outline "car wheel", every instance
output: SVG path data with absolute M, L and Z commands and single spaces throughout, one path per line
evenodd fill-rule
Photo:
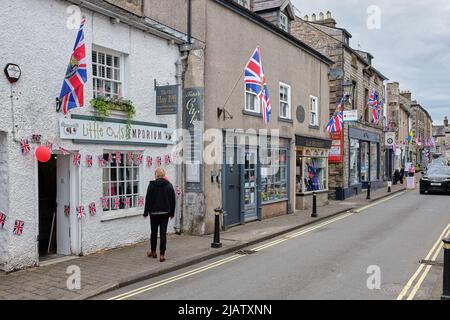
M 420 194 L 425 194 L 425 190 L 421 189 L 420 190 Z

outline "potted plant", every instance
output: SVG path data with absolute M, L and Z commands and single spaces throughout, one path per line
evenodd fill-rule
M 98 96 L 90 101 L 91 108 L 95 109 L 100 118 L 104 119 L 110 116 L 112 110 L 124 112 L 126 113 L 127 121 L 127 128 L 131 130 L 131 121 L 134 116 L 136 112 L 135 108 L 132 101 L 119 97 L 114 97 Z

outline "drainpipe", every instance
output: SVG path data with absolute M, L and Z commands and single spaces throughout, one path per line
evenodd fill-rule
M 192 44 L 192 0 L 188 0 L 188 4 L 187 21 L 187 42 L 188 44 Z

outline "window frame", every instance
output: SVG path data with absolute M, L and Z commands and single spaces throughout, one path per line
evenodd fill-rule
M 280 12 L 279 21 L 280 29 L 281 29 L 286 32 L 289 32 L 289 21 L 287 15 L 282 12 Z
M 319 109 L 319 100 L 317 96 L 310 95 L 309 112 L 310 110 L 310 126 L 314 126 L 315 127 L 319 126 L 319 116 L 320 118 Z M 315 103 L 315 112 L 313 112 L 313 110 L 312 105 L 313 107 L 312 101 L 316 102 Z M 313 114 L 315 114 L 316 115 L 315 120 L 315 122 L 313 122 Z
M 236 3 L 250 10 L 250 0 L 235 0 Z
M 261 114 L 261 105 L 260 100 L 256 92 L 252 91 L 253 90 L 248 90 L 246 85 L 244 85 L 244 109 L 247 113 L 248 112 L 256 114 Z M 248 108 L 247 99 L 247 94 L 253 95 L 255 99 L 255 102 L 256 110 L 253 110 Z
M 269 160 L 273 158 L 274 154 L 278 156 L 278 159 L 275 159 L 275 163 L 271 162 L 266 164 L 261 164 L 261 169 L 266 168 L 268 173 L 277 172 L 270 175 L 264 176 L 261 171 L 261 184 L 261 202 L 263 205 L 272 203 L 277 202 L 288 201 L 289 197 L 290 196 L 288 192 L 289 184 L 289 149 L 285 147 L 274 147 L 269 146 L 262 148 L 260 148 L 260 152 L 265 152 Z M 285 192 L 285 196 L 276 199 L 277 190 L 281 190 L 284 188 Z M 283 152 L 285 158 L 283 163 L 280 163 L 279 158 Z M 269 195 L 268 191 L 270 187 L 272 189 L 272 193 Z M 263 193 L 266 193 L 267 200 L 264 199 Z M 269 151 L 271 155 L 268 157 Z
M 125 74 L 125 55 L 117 51 L 98 46 L 93 46 L 91 53 L 91 61 L 92 65 L 91 69 L 92 75 L 92 94 L 94 98 L 101 96 L 106 96 L 104 88 L 105 88 L 104 82 L 107 81 L 111 82 L 113 86 L 114 82 L 121 86 L 117 95 L 111 95 L 111 97 L 117 97 L 122 98 L 126 97 Z M 105 71 L 105 77 L 101 77 L 98 68 L 96 71 L 97 76 L 94 76 L 94 66 L 100 66 L 98 65 L 106 67 L 104 68 L 111 67 L 112 69 L 112 79 L 106 78 L 106 68 Z M 96 83 L 97 79 L 103 81 L 103 94 L 100 94 L 99 90 L 96 90 Z M 99 53 L 105 54 L 105 64 L 100 64 L 98 57 Z M 106 56 L 108 55 L 112 56 L 112 66 L 108 66 L 106 63 Z M 119 80 L 114 80 L 114 73 L 117 69 L 119 72 Z M 114 67 L 114 58 L 119 58 L 119 62 L 118 67 Z M 96 52 L 96 61 L 94 64 L 93 56 Z
M 279 84 L 279 117 L 282 119 L 291 120 L 292 118 L 291 96 L 291 86 L 285 83 L 281 82 Z M 287 89 L 287 101 L 283 100 L 281 100 L 281 92 L 282 88 Z M 282 116 L 282 104 L 286 104 L 287 105 L 286 116 Z

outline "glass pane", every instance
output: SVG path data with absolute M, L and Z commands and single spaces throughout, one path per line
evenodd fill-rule
M 118 189 L 118 185 L 115 181 L 114 183 L 111 183 L 110 190 L 110 195 L 113 196 L 117 196 L 119 191 Z
M 134 181 L 133 186 L 133 194 L 134 194 L 138 195 L 139 193 L 139 189 L 138 185 L 139 187 L 139 183 L 138 181 Z
M 92 51 L 92 62 L 95 63 L 97 62 L 97 52 L 96 51 Z
M 97 65 L 95 64 L 94 63 L 92 67 L 93 73 L 93 77 L 97 77 Z
M 104 65 L 105 63 L 105 55 L 102 53 L 98 53 L 99 63 Z
M 113 72 L 112 68 L 106 68 L 106 78 L 111 79 L 113 78 Z
M 119 68 L 120 66 L 120 62 L 119 57 L 114 57 L 114 66 L 115 68 Z
M 119 69 L 115 69 L 114 72 L 114 80 L 119 81 L 120 79 L 120 71 Z
M 350 185 L 354 185 L 359 183 L 359 160 L 358 162 L 359 154 L 359 141 L 351 138 L 350 143 Z
M 133 175 L 132 180 L 139 180 L 139 169 L 135 167 L 133 170 Z
M 116 168 L 112 168 L 111 171 L 111 181 L 117 181 L 118 179 L 117 174 L 117 170 Z
M 109 183 L 103 183 L 103 196 L 108 196 L 112 195 L 110 193 Z
M 110 55 L 106 55 L 106 65 L 108 66 L 112 66 L 112 56 Z
M 125 171 L 123 170 L 126 170 L 122 167 L 120 167 L 118 168 L 119 176 L 119 181 L 124 181 L 126 179 L 125 176 Z
M 104 170 L 103 168 L 103 181 L 105 182 L 109 182 L 110 180 L 110 169 L 105 168 Z

